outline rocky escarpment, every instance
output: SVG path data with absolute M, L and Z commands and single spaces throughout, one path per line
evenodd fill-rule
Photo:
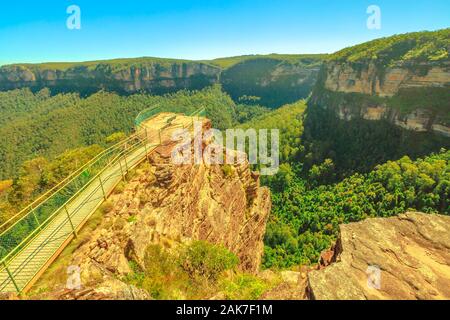
M 308 273 L 308 292 L 311 299 L 325 300 L 386 299 L 402 300 L 419 299 L 429 300 L 450 298 L 450 216 L 430 215 L 419 213 L 408 213 L 397 217 L 369 219 L 365 221 L 341 226 L 339 239 L 335 247 L 331 251 L 324 254 L 321 260 L 322 269 Z
M 342 50 L 328 57 L 323 65 L 309 103 L 305 123 L 304 142 L 307 168 L 316 163 L 321 163 L 327 159 L 332 159 L 336 166 L 338 176 L 345 176 L 354 172 L 368 172 L 380 163 L 401 158 L 405 155 L 415 158 L 422 157 L 434 152 L 439 152 L 441 148 L 450 148 L 450 29 L 436 31 L 405 34 L 376 40 Z
M 307 97 L 316 81 L 323 55 L 291 56 L 286 57 L 276 55 L 275 57 L 263 56 L 250 56 L 229 58 L 234 62 L 225 64 L 221 64 L 216 61 L 196 61 L 150 58 L 124 59 L 75 63 L 18 64 L 0 67 L 0 90 L 8 90 L 26 87 L 36 90 L 44 88 L 50 88 L 52 92 L 80 92 L 84 94 L 89 94 L 100 90 L 113 91 L 126 94 L 140 92 L 159 94 L 176 91 L 181 89 L 198 90 L 210 85 L 219 83 L 223 85 L 225 91 L 238 102 L 242 96 L 258 97 L 259 104 L 275 107 Z
M 116 195 L 112 196 L 111 205 L 98 228 L 73 253 L 69 265 L 78 266 L 81 272 L 82 292 L 62 290 L 51 293 L 63 297 L 93 297 L 105 298 L 117 296 L 126 298 L 137 292 L 139 297 L 146 297 L 127 285 L 117 281 L 133 271 L 130 265 L 131 261 L 145 270 L 145 256 L 148 245 L 160 245 L 168 250 L 175 249 L 194 240 L 201 240 L 223 245 L 238 256 L 240 270 L 250 273 L 258 273 L 263 251 L 263 238 L 267 221 L 271 208 L 270 190 L 259 186 L 259 174 L 251 171 L 247 162 L 230 166 L 225 170 L 223 165 L 211 165 L 204 161 L 199 164 L 172 165 L 171 154 L 175 144 L 170 143 L 158 148 L 147 161 Z M 205 149 L 212 141 L 203 141 Z M 211 125 L 207 121 L 206 128 Z
M 96 92 L 102 89 L 122 93 L 132 93 L 143 91 L 159 94 L 184 89 L 199 89 L 218 82 L 218 79 L 221 69 L 207 63 L 188 62 L 173 60 L 161 61 L 149 59 L 135 62 L 119 61 L 92 62 L 71 64 L 61 64 L 53 63 L 38 65 L 8 65 L 0 68 L 0 90 L 8 90 L 26 87 L 34 89 L 50 88 L 55 92 L 78 91 L 84 93 Z
M 373 121 L 386 120 L 402 128 L 417 132 L 432 132 L 450 138 L 450 62 L 398 63 L 392 66 L 384 67 L 379 66 L 376 61 L 364 63 L 354 63 L 338 61 L 330 61 L 323 66 L 322 76 L 313 99 L 313 103 L 332 109 L 339 118 L 343 120 L 361 119 Z
M 308 97 L 316 83 L 320 68 L 321 62 L 319 56 L 314 58 L 307 58 L 301 59 L 297 62 L 290 62 L 277 59 L 263 58 L 246 60 L 233 66 L 224 71 L 221 77 L 221 82 L 225 91 L 231 95 L 233 99 L 238 100 L 246 97 L 258 97 L 258 104 L 271 107 L 276 107 Z

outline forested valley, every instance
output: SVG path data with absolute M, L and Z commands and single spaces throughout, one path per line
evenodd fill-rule
M 440 122 L 426 124 L 428 128 L 442 129 L 448 122 L 449 109 L 447 85 L 432 89 L 414 89 L 412 97 L 401 90 L 389 99 L 382 99 L 374 94 L 332 92 L 325 88 L 326 82 L 323 68 L 312 97 L 280 106 L 279 101 L 291 101 L 293 97 L 306 96 L 305 92 L 279 91 L 265 94 L 263 98 L 253 95 L 260 94 L 261 86 L 255 86 L 245 93 L 240 85 L 216 84 L 197 91 L 184 90 L 160 96 L 143 93 L 123 95 L 103 90 L 88 96 L 82 96 L 78 93 L 54 93 L 46 88 L 34 92 L 26 88 L 0 92 L 0 211 L 0 225 L 16 213 L 106 148 L 133 132 L 134 118 L 145 108 L 158 106 L 164 111 L 189 113 L 204 107 L 215 128 L 280 129 L 280 170 L 276 176 L 262 177 L 262 183 L 271 189 L 273 207 L 266 232 L 263 266 L 267 268 L 286 268 L 317 263 L 322 251 L 329 248 L 338 236 L 339 225 L 363 220 L 372 217 L 388 217 L 411 211 L 418 211 L 450 215 L 450 163 L 449 138 L 431 131 L 423 132 L 403 129 L 410 119 L 414 123 L 431 120 Z M 358 76 L 370 69 L 367 65 L 373 63 L 377 68 L 376 73 L 382 74 L 395 63 L 407 63 L 403 72 L 425 75 L 433 68 L 445 71 L 448 54 L 441 46 L 448 45 L 448 29 L 433 34 L 417 33 L 385 39 L 347 49 L 327 58 L 333 67 L 346 61 Z M 252 76 L 260 82 L 261 75 L 251 61 L 242 58 L 218 60 L 214 63 L 224 68 L 236 67 L 225 76 L 242 80 L 245 70 L 253 70 Z M 386 118 L 373 121 L 355 115 L 371 115 L 377 104 L 393 103 L 391 118 L 398 117 L 393 123 Z M 432 97 L 437 97 L 428 110 L 411 114 L 411 104 L 425 105 Z M 419 61 L 425 70 L 411 71 L 413 61 Z M 280 66 L 264 59 L 272 73 Z M 307 61 L 309 66 L 317 67 L 318 60 Z M 231 97 L 223 87 L 233 92 Z
M 276 128 L 281 130 L 281 171 L 274 177 L 264 178 L 263 183 L 271 188 L 273 207 L 265 239 L 264 267 L 288 268 L 296 265 L 316 263 L 321 252 L 329 247 L 336 238 L 339 224 L 359 221 L 369 217 L 386 217 L 412 210 L 419 210 L 424 212 L 449 214 L 450 184 L 450 172 L 449 168 L 450 152 L 445 150 L 414 161 L 407 156 L 377 165 L 373 171 L 359 173 L 355 170 L 342 179 L 339 169 L 331 158 L 319 163 L 311 160 L 310 146 L 306 149 L 302 141 L 307 105 L 304 100 L 273 110 L 257 105 L 236 105 L 228 95 L 222 92 L 219 85 L 196 92 L 183 91 L 165 96 L 153 96 L 142 94 L 123 97 L 113 93 L 100 92 L 86 98 L 81 98 L 76 94 L 60 94 L 52 96 L 47 89 L 34 94 L 26 88 L 3 93 L 0 102 L 6 116 L 2 118 L 2 149 L 1 158 L 3 180 L 0 184 L 0 223 L 29 203 L 104 149 L 132 131 L 134 118 L 141 110 L 160 103 L 166 111 L 193 111 L 200 106 L 207 106 L 207 112 L 216 127 L 221 129 L 237 126 L 244 128 L 267 129 Z

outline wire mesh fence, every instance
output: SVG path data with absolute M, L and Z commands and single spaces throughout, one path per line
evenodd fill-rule
M 145 121 L 161 112 L 159 107 L 144 110 L 135 121 L 139 129 L 136 133 L 106 150 L 69 176 L 54 188 L 45 194 L 0 227 L 0 292 L 13 285 L 17 291 L 21 292 L 27 283 L 17 276 L 26 269 L 29 263 L 47 247 L 51 246 L 56 250 L 72 235 L 76 236 L 77 230 L 89 216 L 107 197 L 113 190 L 116 184 L 122 180 L 130 170 L 140 163 L 151 151 L 161 143 L 162 131 L 152 134 L 148 134 L 147 130 L 142 130 L 141 124 Z M 200 109 L 191 114 L 193 121 L 185 127 L 190 127 L 195 119 L 206 116 L 205 109 Z M 29 246 L 31 242 L 39 236 L 43 237 L 36 246 Z M 20 255 L 25 255 L 15 264 L 10 263 Z M 34 272 L 32 279 L 40 269 L 38 268 Z

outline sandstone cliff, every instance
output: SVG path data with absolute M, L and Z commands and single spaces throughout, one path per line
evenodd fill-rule
M 327 57 L 320 72 L 308 106 L 303 139 L 305 147 L 305 164 L 321 163 L 327 159 L 332 159 L 336 166 L 338 176 L 346 176 L 354 172 L 368 172 L 380 163 L 401 158 L 406 155 L 416 159 L 450 146 L 450 29 L 405 34 L 379 39 L 344 49 Z
M 140 299 L 149 298 L 145 293 L 118 280 L 132 272 L 129 261 L 132 261 L 145 270 L 144 260 L 147 246 L 157 244 L 169 250 L 197 240 L 204 240 L 214 244 L 221 244 L 237 255 L 240 261 L 239 269 L 245 272 L 255 274 L 259 271 L 263 250 L 263 238 L 271 206 L 270 191 L 259 186 L 259 174 L 251 171 L 247 162 L 230 166 L 226 171 L 222 165 L 210 165 L 204 162 L 198 165 L 172 165 L 171 153 L 175 144 L 169 143 L 158 148 L 129 181 L 110 199 L 111 207 L 102 218 L 102 222 L 80 245 L 71 255 L 69 264 L 80 268 L 83 288 L 79 290 L 55 290 L 48 295 L 53 299 L 126 299 L 133 297 Z M 203 141 L 204 148 L 212 141 Z M 64 282 L 55 286 L 63 288 Z M 210 128 L 209 120 L 204 127 Z
M 366 64 L 356 64 L 334 61 L 330 61 L 324 65 L 326 76 L 324 83 L 324 87 L 329 90 L 337 92 L 352 93 L 358 93 L 370 95 L 377 95 L 381 97 L 393 97 L 402 89 L 422 87 L 438 87 L 443 88 L 450 85 L 450 62 L 436 63 L 431 62 L 405 63 L 387 67 L 381 74 L 380 66 L 374 61 L 367 62 Z
M 355 64 L 346 62 L 330 61 L 323 66 L 322 76 L 312 101 L 323 107 L 332 109 L 341 120 L 363 119 L 373 121 L 386 120 L 402 128 L 418 132 L 433 132 L 450 138 L 450 62 L 406 64 L 399 64 L 385 68 L 378 65 L 375 60 L 365 64 L 359 63 Z
M 310 298 L 319 300 L 390 299 L 399 300 L 422 299 L 450 299 L 450 217 L 417 213 L 408 213 L 397 217 L 369 219 L 365 221 L 341 226 L 341 232 L 337 243 L 333 250 L 324 254 L 321 261 L 322 270 L 309 272 L 308 277 L 308 289 Z
M 237 100 L 244 96 L 254 96 L 259 98 L 258 103 L 265 106 L 274 107 L 278 107 L 284 104 L 292 103 L 301 99 L 309 96 L 317 80 L 320 69 L 321 61 L 320 56 L 312 58 L 304 58 L 294 62 L 271 58 L 250 59 L 237 64 L 227 69 L 222 73 L 221 82 L 225 91 L 230 94 L 233 99 Z
M 0 68 L 0 90 L 8 90 L 25 87 L 36 89 L 47 87 L 56 92 L 63 91 L 79 91 L 83 93 L 91 93 L 102 89 L 124 93 L 132 93 L 140 91 L 146 91 L 158 94 L 183 89 L 199 89 L 217 82 L 221 69 L 210 64 L 173 60 L 164 61 L 149 59 L 130 61 L 126 59 L 113 61 L 66 64 L 51 63 L 38 65 L 8 65 Z

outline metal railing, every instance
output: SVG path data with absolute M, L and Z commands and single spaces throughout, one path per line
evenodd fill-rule
M 146 109 L 140 112 L 136 118 L 135 121 L 135 128 L 139 128 L 143 122 L 154 116 L 162 111 L 162 108 L 158 105 Z
M 12 284 L 20 294 L 38 274 L 42 268 L 37 268 L 29 281 L 20 284 L 17 278 L 26 267 L 50 242 L 57 243 L 55 253 L 67 244 L 78 232 L 89 218 L 107 198 L 119 182 L 126 178 L 127 173 L 142 162 L 155 148 L 161 144 L 161 137 L 165 128 L 159 130 L 155 133 L 149 135 L 148 130 L 142 126 L 143 122 L 157 115 L 160 111 L 160 107 L 153 107 L 141 112 L 136 120 L 137 132 L 129 137 L 102 152 L 37 199 L 30 205 L 0 226 L 0 274 L 5 272 L 9 276 L 2 282 L 0 278 L 0 293 L 8 285 Z M 200 109 L 190 115 L 192 119 L 206 116 L 205 109 Z M 34 248 L 29 245 L 39 236 L 46 237 Z M 19 263 L 11 267 L 11 262 L 21 255 Z M 43 265 L 50 263 L 53 258 L 54 254 L 49 254 L 48 259 Z M 193 120 L 187 125 L 182 126 L 187 128 L 192 126 Z M 58 240 L 53 238 L 58 234 Z
M 167 106 L 163 108 L 158 104 L 150 108 L 144 110 L 139 113 L 135 120 L 135 127 L 140 128 L 142 123 L 147 119 L 156 115 L 159 113 L 163 112 L 178 113 L 195 115 L 197 114 L 201 116 L 201 114 L 206 114 L 205 108 L 195 109 L 193 107 L 175 106 L 177 105 Z

